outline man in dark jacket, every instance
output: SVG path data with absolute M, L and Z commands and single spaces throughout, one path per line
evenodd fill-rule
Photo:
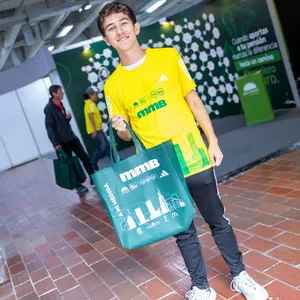
M 82 162 L 88 174 L 91 175 L 94 173 L 93 169 L 90 163 L 89 158 L 77 136 L 74 133 L 70 125 L 71 113 L 66 111 L 62 103 L 62 101 L 64 94 L 61 86 L 57 85 L 52 85 L 49 89 L 50 97 L 49 101 L 44 110 L 45 116 L 45 124 L 48 136 L 56 151 L 63 149 L 66 154 L 70 157 L 72 157 L 72 150 Z M 85 192 L 89 190 L 86 187 L 81 185 L 77 188 L 77 192 Z M 93 186 L 93 182 L 91 178 L 91 183 Z

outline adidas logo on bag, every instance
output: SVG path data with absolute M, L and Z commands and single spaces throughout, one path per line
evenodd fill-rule
M 170 175 L 164 170 L 163 170 L 160 176 L 160 178 L 161 178 L 165 177 Z

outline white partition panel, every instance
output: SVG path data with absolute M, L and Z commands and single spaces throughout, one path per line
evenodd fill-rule
M 49 88 L 52 84 L 50 77 L 46 77 L 43 79 L 47 89 L 47 94 L 49 89 Z M 49 94 L 48 95 L 49 97 Z
M 12 162 L 11 164 L 10 158 L 7 151 L 6 146 L 3 139 L 1 135 L 0 136 L 0 171 L 5 170 L 11 167 L 12 167 Z
M 33 137 L 19 100 L 15 91 L 14 91 L 1 95 L 0 96 L 0 134 L 2 138 L 13 166 L 15 166 L 31 160 L 32 159 L 39 157 L 39 152 L 36 145 L 35 141 Z
M 48 89 L 46 84 L 45 79 L 40 79 L 28 85 L 17 90 L 17 93 L 27 119 L 34 137 L 39 149 L 40 154 L 43 155 L 53 151 L 53 147 L 48 138 L 47 133 L 45 127 L 45 121 L 44 108 L 49 100 L 49 96 Z

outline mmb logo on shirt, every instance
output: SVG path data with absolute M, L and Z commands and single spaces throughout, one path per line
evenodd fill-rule
M 165 100 L 162 100 L 158 101 L 141 110 L 137 113 L 137 117 L 140 119 L 150 114 L 155 111 L 163 108 L 167 106 L 167 104 Z

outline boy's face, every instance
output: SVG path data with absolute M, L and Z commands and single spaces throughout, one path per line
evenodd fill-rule
M 119 52 L 125 52 L 131 50 L 135 44 L 136 44 L 137 40 L 136 36 L 140 33 L 140 27 L 139 23 L 133 24 L 129 17 L 123 13 L 116 13 L 118 14 L 113 14 L 105 18 L 103 25 L 105 31 L 105 35 L 104 39 L 107 44 L 112 46 Z
M 98 94 L 97 93 L 93 93 L 88 96 L 90 96 L 90 100 L 93 100 L 91 101 L 96 102 L 98 99 Z

